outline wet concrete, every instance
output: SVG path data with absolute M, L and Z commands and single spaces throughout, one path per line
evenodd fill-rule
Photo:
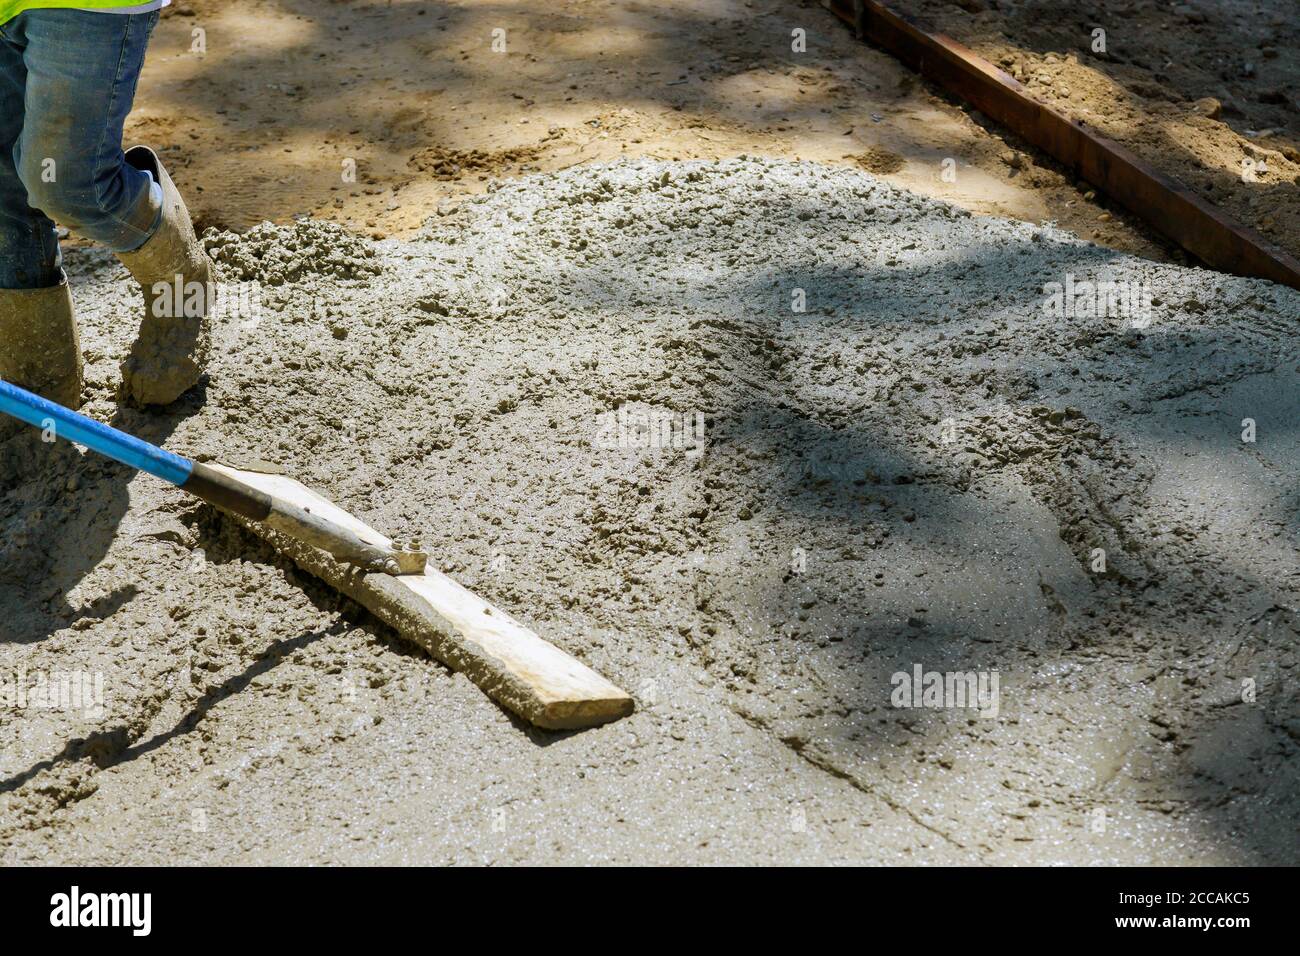
M 132 286 L 112 260 L 90 252 L 71 262 L 88 348 L 89 412 L 189 455 L 271 459 L 387 534 L 425 541 L 443 569 L 638 696 L 633 717 L 583 734 L 538 733 L 239 529 L 156 481 L 39 441 L 5 445 L 0 613 L 4 674 L 81 670 L 104 675 L 106 714 L 7 707 L 0 711 L 0 831 L 5 861 L 1295 863 L 1298 412 L 1295 291 L 1123 256 L 1045 227 L 973 217 L 845 169 L 742 158 L 718 163 L 630 163 L 518 180 L 430 220 L 419 240 L 370 243 L 310 221 L 209 241 L 232 279 L 256 283 L 263 311 L 222 323 L 210 383 L 167 416 L 114 408 L 115 360 L 129 347 Z M 897 708 L 895 676 L 916 668 L 999 677 L 996 717 L 962 706 Z M 1151 303 L 1134 314 L 1052 314 L 1051 282 L 1137 282 Z

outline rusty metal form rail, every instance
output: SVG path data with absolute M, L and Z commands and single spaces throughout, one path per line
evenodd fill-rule
M 858 38 L 879 46 L 951 94 L 958 97 L 1056 159 L 1079 178 L 1088 181 L 1204 263 L 1218 270 L 1243 276 L 1264 278 L 1300 289 L 1300 261 L 1115 142 L 1031 97 L 1017 80 L 952 39 L 933 32 L 875 0 L 822 0 L 822 5 L 854 28 Z

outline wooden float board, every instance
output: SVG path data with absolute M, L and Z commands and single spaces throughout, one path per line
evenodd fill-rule
M 505 707 L 538 726 L 550 729 L 574 729 L 605 723 L 631 713 L 635 704 L 629 695 L 577 659 L 548 642 L 502 610 L 490 604 L 430 565 L 422 575 L 364 574 L 316 548 L 252 521 L 231 515 L 305 570 L 340 590 L 447 665 L 462 672 Z M 347 528 L 368 542 L 387 546 L 391 541 L 341 508 L 290 477 L 211 464 L 213 468 L 270 495 L 288 501 Z

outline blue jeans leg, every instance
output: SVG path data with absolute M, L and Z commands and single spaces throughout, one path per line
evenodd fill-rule
M 54 220 L 118 253 L 135 250 L 151 236 L 160 218 L 161 190 L 148 174 L 123 163 L 122 134 L 157 13 L 122 15 L 63 9 L 30 9 L 0 26 L 0 288 L 38 288 L 56 284 L 62 276 Z
M 27 72 L 21 53 L 4 35 L 4 27 L 0 25 L 0 289 L 23 289 L 44 288 L 59 283 L 61 276 L 61 257 L 53 221 L 29 205 L 26 188 L 18 176 L 14 159 L 24 122 L 24 106 Z

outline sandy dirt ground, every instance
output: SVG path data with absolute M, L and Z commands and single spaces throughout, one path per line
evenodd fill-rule
M 1294 254 L 1300 254 L 1300 54 L 1300 6 L 1290 0 L 1182 0 L 1172 3 L 1132 0 L 890 0 L 894 8 L 914 16 L 967 45 L 1026 84 L 1033 95 L 1067 115 L 1090 124 Z
M 163 12 L 128 135 L 164 147 L 203 224 L 238 229 L 309 213 L 377 237 L 411 235 L 438 201 L 482 189 L 489 179 L 635 155 L 666 159 L 726 157 L 742 152 L 850 164 L 978 212 L 1057 223 L 1100 244 L 1158 259 L 1183 260 L 1165 242 L 1003 129 L 944 97 L 885 54 L 853 40 L 845 26 L 816 4 L 777 0 L 710 0 L 700 3 L 557 3 L 334 3 L 186 0 Z M 1115 138 L 1292 252 L 1300 252 L 1300 8 L 1288 0 L 1091 0 L 895 0 L 896 9 L 922 18 L 1025 81 L 1035 95 Z M 793 30 L 804 30 L 806 51 L 792 51 Z M 345 162 L 355 163 L 355 182 L 340 181 Z M 494 31 L 503 31 L 504 51 L 494 52 Z M 1101 28 L 1106 49 L 1093 51 Z
M 1162 259 L 1170 254 L 1164 243 L 1053 168 L 932 91 L 893 58 L 858 43 L 829 11 L 787 0 L 711 0 L 658 3 L 563 0 L 557 3 L 353 2 L 181 0 L 159 21 L 127 138 L 162 145 L 200 224 L 242 230 L 264 220 L 286 222 L 301 214 L 332 220 L 374 237 L 410 236 L 440 201 L 483 190 L 491 178 L 640 156 L 664 159 L 717 158 L 749 153 L 857 166 L 926 194 L 950 199 L 976 212 L 1057 223 L 1114 248 Z M 805 52 L 793 52 L 794 30 L 804 31 Z M 345 163 L 355 164 L 355 183 L 341 179 Z M 494 31 L 504 31 L 504 52 L 494 52 Z M 956 179 L 944 178 L 946 159 Z
M 1296 689 L 1300 294 L 1268 284 L 1129 257 L 1047 227 L 970 215 L 849 168 L 764 159 L 670 163 L 645 160 L 514 179 L 435 214 L 414 238 L 376 242 L 315 220 L 208 238 L 229 280 L 256 284 L 263 309 L 224 321 L 208 386 L 165 415 L 117 408 L 112 392 L 139 298 L 121 267 L 100 251 L 69 253 L 90 358 L 87 412 L 191 456 L 273 460 L 388 534 L 429 543 L 443 569 L 635 694 L 636 713 L 581 734 L 539 733 L 221 517 L 156 481 L 31 435 L 6 443 L 0 515 L 0 673 L 54 684 L 69 671 L 102 677 L 103 709 L 31 705 L 0 711 L 0 856 L 5 862 L 790 863 L 1296 863 L 1300 718 Z M 1141 312 L 1052 311 L 1049 282 L 1138 282 L 1145 290 Z M 946 698 L 918 708 L 895 696 L 916 668 L 1000 680 L 984 708 Z

